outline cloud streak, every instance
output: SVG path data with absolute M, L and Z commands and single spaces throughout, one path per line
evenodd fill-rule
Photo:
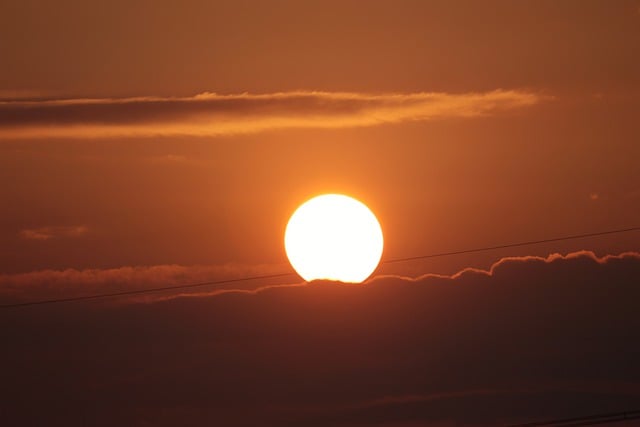
M 89 229 L 83 225 L 78 225 L 76 226 L 49 226 L 31 229 L 25 229 L 20 231 L 20 236 L 25 239 L 30 240 L 47 240 L 55 238 L 72 238 L 79 237 L 86 234 Z
M 5 304 L 48 299 L 65 298 L 96 294 L 105 294 L 154 288 L 259 276 L 285 274 L 289 270 L 285 265 L 275 264 L 243 265 L 238 264 L 204 266 L 162 265 L 144 266 L 129 266 L 105 269 L 88 269 L 44 270 L 14 274 L 0 274 L 0 302 Z M 491 277 L 522 265 L 550 265 L 570 261 L 605 265 L 609 263 L 635 261 L 640 262 L 640 252 L 630 252 L 599 257 L 591 251 L 579 251 L 564 255 L 556 253 L 544 257 L 536 256 L 504 257 L 492 264 L 489 269 L 467 268 L 451 275 L 427 274 L 415 278 L 389 275 L 373 276 L 363 286 L 376 286 L 381 283 L 392 283 L 428 285 L 442 281 L 453 282 L 471 278 Z M 264 280 L 251 280 L 240 284 L 236 282 L 213 287 L 203 287 L 158 293 L 141 294 L 126 297 L 126 302 L 154 302 L 186 297 L 213 297 L 231 293 L 253 295 L 278 288 L 307 286 L 292 272 L 283 285 L 283 279 L 270 280 L 267 285 Z M 37 239 L 47 238 L 44 231 L 28 230 L 39 236 L 41 232 L 44 237 L 31 237 Z M 343 286 L 361 288 L 362 285 L 339 284 Z M 317 280 L 310 285 L 326 283 Z
M 123 136 L 138 137 L 165 136 L 214 136 L 261 132 L 274 129 L 363 127 L 392 123 L 452 118 L 466 118 L 492 114 L 535 105 L 548 97 L 526 91 L 512 90 L 496 90 L 488 92 L 455 94 L 445 93 L 374 94 L 339 92 L 285 92 L 265 94 L 238 94 L 224 95 L 213 93 L 204 93 L 191 97 L 160 98 L 154 97 L 87 99 L 23 100 L 0 101 L 0 137 L 15 138 L 106 138 Z
M 44 270 L 14 274 L 0 274 L 0 303 L 15 303 L 47 299 L 70 298 L 86 295 L 103 294 L 131 291 L 153 288 L 224 280 L 273 274 L 284 270 L 283 266 L 276 264 L 244 265 L 236 264 L 205 266 L 160 265 L 146 266 L 128 266 L 104 269 L 86 269 Z M 232 283 L 208 288 L 203 294 L 203 288 L 187 289 L 177 293 L 173 291 L 169 296 L 165 293 L 155 293 L 130 297 L 126 301 L 144 301 L 144 302 L 174 298 L 180 295 L 208 295 L 227 292 L 244 292 L 247 286 L 251 292 L 256 292 L 265 281 L 253 281 L 239 283 Z M 37 239 L 48 239 L 44 233 L 42 237 L 30 237 Z

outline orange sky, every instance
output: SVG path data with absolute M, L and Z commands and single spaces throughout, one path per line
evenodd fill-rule
M 366 203 L 379 218 L 386 238 L 383 260 L 640 225 L 640 3 L 636 1 L 506 1 L 478 2 L 418 1 L 170 1 L 116 0 L 110 2 L 9 0 L 0 10 L 0 299 L 35 298 L 239 276 L 289 271 L 282 240 L 286 222 L 297 206 L 314 195 L 327 192 L 346 193 Z M 428 273 L 451 274 L 466 267 L 488 268 L 501 257 L 593 250 L 598 256 L 640 250 L 638 232 L 605 237 L 387 266 L 380 272 L 415 277 Z
M 282 232 L 288 216 L 304 199 L 321 192 L 342 191 L 366 201 L 382 220 L 387 242 L 385 256 L 397 257 L 633 225 L 640 207 L 637 116 L 640 82 L 640 15 L 634 2 L 535 2 L 499 2 L 492 6 L 413 2 L 374 2 L 365 8 L 358 2 L 287 3 L 191 2 L 179 8 L 159 2 L 111 2 L 108 7 L 70 1 L 54 4 L 24 1 L 6 5 L 2 18 L 0 94 L 8 102 L 0 105 L 0 149 L 2 217 L 0 270 L 9 273 L 51 268 L 91 268 L 168 264 L 267 264 L 284 262 Z M 634 238 L 622 237 L 571 246 L 607 250 L 637 249 Z M 82 227 L 82 233 L 53 233 L 50 239 L 29 239 L 28 231 L 51 227 Z M 96 98 L 105 99 L 92 106 L 81 100 L 74 111 L 40 100 Z M 231 96 L 194 109 L 193 96 L 205 92 Z M 495 104 L 495 90 L 512 91 L 503 104 Z M 104 98 L 144 98 L 124 105 Z M 232 97 L 245 93 L 253 94 L 240 105 Z

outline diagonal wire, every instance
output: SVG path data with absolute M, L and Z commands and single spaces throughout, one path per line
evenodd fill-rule
M 512 248 L 539 244 L 548 243 L 594 237 L 623 233 L 635 231 L 639 231 L 640 227 L 632 227 L 628 228 L 596 232 L 564 236 L 560 237 L 507 244 L 469 249 L 425 255 L 393 259 L 383 261 L 383 263 L 396 263 L 416 260 L 440 257 L 495 250 L 499 249 Z
M 89 295 L 56 299 L 51 299 L 10 304 L 6 304 L 0 305 L 0 309 L 4 308 L 19 307 L 77 301 L 133 295 L 158 292 L 169 290 L 189 289 L 208 286 L 213 286 L 254 280 L 263 279 L 280 278 L 295 275 L 293 272 L 268 275 L 247 277 L 194 283 L 179 285 L 173 285 L 161 287 L 139 289 L 135 290 Z
M 190 289 L 194 288 L 215 286 L 257 280 L 289 277 L 296 274 L 293 272 L 284 272 L 276 274 L 246 277 L 194 283 L 179 285 L 174 285 L 117 292 L 81 296 L 65 298 L 30 301 L 19 303 L 4 304 L 0 305 L 0 309 L 69 302 L 115 297 L 136 295 L 171 290 Z M 640 231 L 640 227 L 632 227 L 628 228 L 563 236 L 539 240 L 533 240 L 507 244 L 474 248 L 462 250 L 429 254 L 402 258 L 383 260 L 380 264 L 387 264 L 464 254 L 473 253 L 540 244 L 572 240 L 638 231 Z

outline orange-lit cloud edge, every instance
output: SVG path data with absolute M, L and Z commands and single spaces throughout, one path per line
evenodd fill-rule
M 44 270 L 18 274 L 0 274 L 0 303 L 8 303 L 96 294 L 202 282 L 282 273 L 283 269 L 282 265 L 271 264 L 248 266 L 230 264 L 219 266 L 193 266 L 167 265 L 127 267 L 108 269 L 88 269 Z M 394 275 L 375 275 L 362 284 L 348 284 L 337 282 L 318 281 L 307 283 L 298 281 L 285 283 L 262 285 L 255 285 L 255 281 L 248 281 L 245 288 L 232 283 L 212 290 L 202 291 L 195 289 L 170 293 L 155 293 L 141 294 L 107 301 L 116 301 L 120 303 L 150 303 L 179 298 L 212 297 L 228 294 L 254 295 L 267 291 L 276 289 L 320 286 L 324 283 L 348 287 L 365 287 L 391 283 L 425 285 L 434 280 L 443 280 L 452 284 L 466 277 L 473 276 L 491 277 L 508 268 L 517 268 L 524 265 L 549 264 L 571 261 L 587 262 L 593 264 L 605 265 L 614 261 L 624 261 L 637 262 L 640 270 L 640 252 L 625 252 L 615 255 L 597 256 L 593 251 L 583 250 L 562 255 L 556 252 L 545 257 L 536 256 L 504 257 L 493 263 L 489 269 L 467 268 L 451 275 L 427 274 L 416 277 L 410 277 Z
M 174 136 L 216 136 L 255 133 L 275 129 L 364 127 L 392 123 L 452 118 L 467 118 L 493 114 L 535 105 L 552 97 L 524 90 L 495 90 L 486 92 L 458 93 L 434 93 L 374 94 L 343 92 L 300 91 L 257 94 L 248 93 L 225 95 L 213 93 L 204 93 L 190 97 L 154 97 L 32 100 L 19 99 L 0 101 L 0 138 L 96 138 Z

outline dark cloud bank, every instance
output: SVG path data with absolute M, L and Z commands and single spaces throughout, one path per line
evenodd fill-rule
M 252 294 L 229 293 L 197 298 L 182 298 L 146 304 L 105 305 L 100 303 L 32 307 L 0 311 L 2 326 L 2 379 L 0 411 L 3 426 L 31 425 L 98 426 L 201 426 L 208 425 L 341 426 L 488 425 L 629 409 L 640 406 L 640 309 L 640 254 L 632 253 L 600 259 L 587 252 L 564 257 L 503 259 L 488 272 L 469 270 L 452 277 L 427 276 L 417 280 L 389 277 L 375 279 L 363 286 L 317 283 L 306 286 L 271 288 Z

